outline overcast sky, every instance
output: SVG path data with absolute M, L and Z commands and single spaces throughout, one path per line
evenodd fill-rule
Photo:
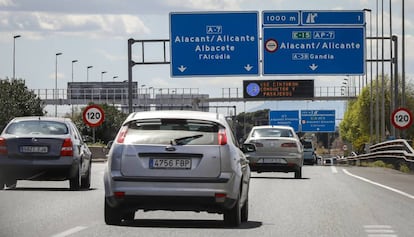
M 102 76 L 104 81 L 112 81 L 114 76 L 119 81 L 127 80 L 127 39 L 169 39 L 169 12 L 222 11 L 306 10 L 353 10 L 372 9 L 372 24 L 367 14 L 367 37 L 371 26 L 374 34 L 376 29 L 377 2 L 379 6 L 379 23 L 381 23 L 382 2 L 384 2 L 384 33 L 389 35 L 389 3 L 392 2 L 392 23 L 393 33 L 401 38 L 402 30 L 401 5 L 403 0 L 392 0 L 388 1 L 376 0 L 255 0 L 120 0 L 0 0 L 0 78 L 12 77 L 13 65 L 13 35 L 22 35 L 15 40 L 16 52 L 15 74 L 17 78 L 23 78 L 30 89 L 53 89 L 55 74 L 55 53 L 63 53 L 58 58 L 58 88 L 66 88 L 66 83 L 72 80 L 72 60 L 79 60 L 74 65 L 74 81 L 86 81 L 87 66 L 94 66 L 89 72 L 89 81 L 100 81 Z M 212 97 L 221 95 L 223 88 L 242 88 L 242 80 L 256 78 L 236 77 L 216 78 L 212 77 L 194 78 L 171 78 L 169 65 L 139 66 L 133 68 L 133 80 L 146 87 L 163 88 L 199 88 L 199 93 L 211 93 Z M 405 0 L 406 60 L 406 74 L 410 79 L 414 77 L 414 41 L 414 31 L 414 1 Z M 324 77 L 307 76 L 298 78 L 315 79 L 315 86 L 340 86 L 345 76 Z M 299 77 L 285 76 L 265 76 L 257 79 L 295 79 Z M 140 51 L 135 49 L 133 53 L 135 57 L 139 57 Z M 378 28 L 381 34 L 381 24 Z M 102 70 L 108 73 L 102 74 Z

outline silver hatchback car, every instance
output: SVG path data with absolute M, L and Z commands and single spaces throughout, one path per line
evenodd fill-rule
M 104 174 L 105 196 L 105 223 L 113 225 L 119 224 L 123 221 L 133 220 L 137 210 L 149 211 L 156 210 L 185 211 L 203 211 L 224 214 L 224 222 L 232 226 L 237 226 L 248 219 L 248 197 L 250 174 L 248 161 L 236 142 L 229 125 L 222 115 L 215 113 L 192 111 L 149 111 L 132 113 L 124 122 L 108 153 L 107 167 Z
M 302 178 L 302 168 L 304 160 L 304 156 L 303 147 L 297 135 L 292 127 L 288 126 L 277 126 L 265 125 L 263 126 L 256 126 L 252 128 L 245 142 L 246 143 L 254 144 L 256 147 L 256 151 L 252 153 L 248 154 L 249 163 L 252 171 L 263 172 L 294 172 L 294 176 L 297 180 Z

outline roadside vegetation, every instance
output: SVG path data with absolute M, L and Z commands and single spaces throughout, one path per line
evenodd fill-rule
M 363 88 L 359 96 L 354 100 L 348 101 L 346 110 L 342 121 L 339 126 L 339 132 L 343 141 L 351 143 L 354 150 L 358 153 L 364 152 L 365 143 L 367 145 L 370 141 L 375 141 L 375 131 L 381 123 L 373 119 L 373 137 L 370 137 L 371 111 L 371 105 L 373 110 L 373 115 L 384 113 L 381 110 L 382 100 L 384 100 L 385 108 L 385 127 L 388 132 L 392 127 L 390 109 L 391 100 L 390 83 L 388 76 L 384 77 L 384 78 L 384 98 L 382 95 L 381 78 L 372 81 L 372 97 L 371 94 L 371 85 L 369 84 Z M 413 85 L 406 80 L 406 88 L 405 92 L 406 96 L 405 107 L 414 112 L 414 94 Z M 410 140 L 414 138 L 414 127 L 412 126 L 404 131 L 404 138 Z M 377 101 L 379 105 L 380 111 L 375 110 Z M 378 97 L 377 94 L 377 85 L 376 81 L 378 81 Z M 401 99 L 401 89 L 399 98 Z M 399 84 L 401 86 L 401 80 Z

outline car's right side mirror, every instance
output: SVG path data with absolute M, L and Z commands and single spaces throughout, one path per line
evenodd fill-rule
M 241 149 L 244 153 L 255 152 L 256 150 L 256 146 L 254 144 L 250 143 L 244 143 L 243 145 L 242 143 Z

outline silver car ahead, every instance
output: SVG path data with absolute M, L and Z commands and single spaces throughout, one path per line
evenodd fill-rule
M 299 138 L 291 126 L 276 126 L 266 125 L 264 126 L 256 126 L 252 128 L 245 142 L 246 143 L 254 144 L 256 147 L 256 151 L 247 155 L 251 170 L 259 172 L 295 172 L 294 178 L 298 179 L 302 178 L 302 169 L 304 158 L 303 148 Z
M 239 149 L 228 124 L 223 116 L 215 113 L 192 111 L 151 111 L 131 113 L 123 124 L 108 154 L 107 167 L 104 174 L 105 198 L 105 223 L 113 225 L 119 224 L 123 221 L 133 220 L 137 210 L 149 211 L 156 210 L 185 211 L 202 211 L 224 214 L 224 220 L 228 225 L 237 226 L 248 219 L 248 196 L 250 173 L 248 162 L 243 152 Z
M 4 189 L 4 184 L 8 188 L 15 188 L 18 180 L 69 180 L 71 190 L 89 189 L 90 185 L 91 165 L 91 159 L 92 155 L 88 147 L 83 141 L 79 131 L 71 120 L 67 118 L 41 117 L 18 117 L 10 121 L 1 134 L 0 139 L 0 189 Z

